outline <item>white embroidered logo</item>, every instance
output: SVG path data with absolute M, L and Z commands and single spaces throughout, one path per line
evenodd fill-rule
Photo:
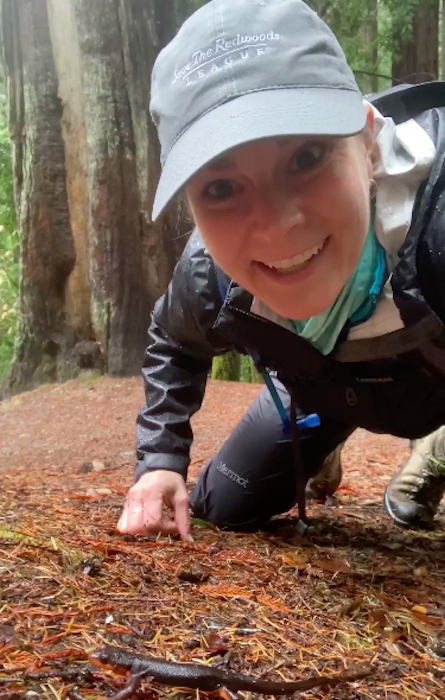
M 240 476 L 227 467 L 225 463 L 221 463 L 217 465 L 216 469 L 222 473 L 223 475 L 227 477 L 238 485 L 245 489 L 247 489 L 249 483 L 249 479 L 244 478 Z
M 234 39 L 220 38 L 214 44 L 206 49 L 201 49 L 195 52 L 187 64 L 174 72 L 173 86 L 180 79 L 188 86 L 213 74 L 230 67 L 238 60 L 247 60 L 254 56 L 265 55 L 272 51 L 271 44 L 281 39 L 281 35 L 272 31 L 266 34 L 243 35 L 239 34 Z

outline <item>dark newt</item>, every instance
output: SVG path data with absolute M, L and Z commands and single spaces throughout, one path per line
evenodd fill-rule
M 90 661 L 97 666 L 130 677 L 129 683 L 110 700 L 125 700 L 135 693 L 143 680 L 147 680 L 174 687 L 197 689 L 208 692 L 217 692 L 226 700 L 236 698 L 236 691 L 249 691 L 270 695 L 287 695 L 317 687 L 333 686 L 345 682 L 358 680 L 371 675 L 372 669 L 366 669 L 344 673 L 333 677 L 315 676 L 297 681 L 286 682 L 282 681 L 270 681 L 247 676 L 204 665 L 166 661 L 164 659 L 137 654 L 122 648 L 104 645 L 90 655 Z

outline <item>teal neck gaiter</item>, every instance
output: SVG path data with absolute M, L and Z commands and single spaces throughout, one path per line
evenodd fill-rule
M 293 320 L 292 323 L 298 335 L 307 340 L 325 356 L 333 350 L 341 332 L 347 324 L 351 327 L 364 322 L 369 319 L 373 312 L 384 284 L 386 272 L 386 261 L 385 252 L 375 235 L 373 223 L 371 223 L 359 263 L 353 275 L 349 278 L 334 304 L 328 309 L 322 313 L 306 320 Z

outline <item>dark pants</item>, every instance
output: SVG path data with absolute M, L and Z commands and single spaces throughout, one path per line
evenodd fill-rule
M 296 503 L 296 477 L 291 438 L 283 435 L 282 425 L 276 408 L 268 390 L 265 386 L 225 443 L 201 473 L 197 484 L 191 495 L 191 504 L 194 516 L 206 520 L 226 529 L 239 530 L 255 530 L 275 515 L 286 512 Z M 321 426 L 302 433 L 301 453 L 306 479 L 313 477 L 321 467 L 325 458 L 352 433 L 355 428 L 320 416 Z M 274 380 L 284 406 L 288 409 L 290 405 L 289 394 L 280 383 Z

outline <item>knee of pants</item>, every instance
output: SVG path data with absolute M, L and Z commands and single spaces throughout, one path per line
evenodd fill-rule
M 253 514 L 249 518 L 249 514 L 238 507 L 233 508 L 219 501 L 208 505 L 204 502 L 191 496 L 191 507 L 194 517 L 199 518 L 212 524 L 221 529 L 242 532 L 253 532 L 257 530 L 271 518 L 257 513 Z
M 236 491 L 234 485 L 221 484 L 219 489 L 215 481 L 214 475 L 211 474 L 209 480 L 209 471 L 212 467 L 211 463 L 201 475 L 198 483 L 190 495 L 190 504 L 194 516 L 209 522 L 223 529 L 238 530 L 247 530 L 257 529 L 261 521 L 257 514 L 247 513 L 246 507 L 246 498 L 244 494 Z M 244 490 L 244 485 L 238 484 L 236 488 Z
M 295 473 L 292 465 L 285 467 L 261 480 L 249 479 L 248 475 L 237 474 L 220 460 L 213 460 L 203 471 L 195 488 L 191 494 L 191 507 L 195 516 L 211 522 L 221 528 L 226 529 L 246 531 L 256 530 L 273 516 L 285 512 L 294 505 L 296 497 Z

